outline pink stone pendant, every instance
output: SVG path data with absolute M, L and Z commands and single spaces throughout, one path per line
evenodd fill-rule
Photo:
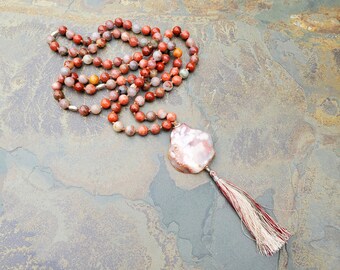
M 178 126 L 174 128 L 171 134 L 171 143 L 168 155 L 171 163 L 175 168 L 181 172 L 186 173 L 198 173 L 205 169 L 206 166 L 210 163 L 214 156 L 215 152 L 211 136 L 207 133 L 199 130 L 191 128 L 187 125 L 183 123 Z

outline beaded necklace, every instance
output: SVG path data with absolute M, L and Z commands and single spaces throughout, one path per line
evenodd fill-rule
M 260 252 L 265 255 L 271 255 L 277 251 L 288 241 L 290 234 L 287 230 L 279 226 L 250 195 L 230 182 L 222 179 L 208 166 L 215 155 L 212 138 L 208 133 L 192 128 L 183 123 L 178 123 L 176 114 L 162 109 L 145 113 L 141 109 L 146 102 L 150 103 L 163 97 L 177 87 L 194 72 L 199 60 L 198 54 L 199 50 L 195 42 L 190 36 L 189 32 L 176 26 L 162 35 L 159 28 L 134 24 L 129 20 L 118 18 L 113 21 L 109 20 L 98 27 L 98 31 L 85 38 L 61 25 L 56 31 L 49 35 L 47 40 L 51 50 L 62 56 L 69 56 L 61 70 L 56 82 L 52 83 L 53 95 L 62 109 L 76 112 L 85 117 L 90 114 L 99 115 L 103 110 L 110 110 L 107 119 L 112 125 L 115 132 L 123 132 L 129 136 L 139 135 L 144 136 L 151 134 L 156 135 L 163 131 L 171 131 L 171 143 L 168 156 L 172 165 L 181 172 L 194 174 L 206 170 L 221 192 L 233 207 L 249 231 L 255 239 Z M 110 40 L 119 38 L 134 48 L 138 47 L 142 49 L 130 55 L 103 60 L 95 55 L 99 49 L 103 49 Z M 62 90 L 64 86 L 93 96 L 97 91 L 105 89 L 109 91 L 108 96 L 102 99 L 100 104 L 75 106 L 66 99 Z M 131 102 L 129 109 L 137 122 L 153 122 L 150 127 L 141 124 L 136 129 L 134 125 L 125 126 L 118 118 L 123 106 L 128 106 Z M 90 76 L 78 75 L 73 69 L 92 64 L 105 70 L 100 76 L 94 74 Z M 184 68 L 182 60 L 182 50 L 171 40 L 176 37 L 183 40 L 187 47 L 190 59 Z M 81 45 L 81 48 L 60 46 L 56 40 L 57 36 L 64 36 L 76 45 Z M 165 66 L 172 61 L 172 67 L 169 71 L 165 71 Z M 131 71 L 136 73 L 139 69 L 139 75 L 127 74 Z M 145 36 L 139 39 L 135 36 L 140 34 Z M 158 118 L 162 124 L 155 123 Z M 131 31 L 136 35 L 131 35 Z

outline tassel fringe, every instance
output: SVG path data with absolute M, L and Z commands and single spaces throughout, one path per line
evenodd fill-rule
M 249 194 L 230 182 L 222 179 L 217 176 L 216 172 L 207 167 L 206 169 L 222 193 L 235 210 L 246 227 L 255 239 L 259 252 L 264 255 L 269 256 L 280 250 L 288 240 L 291 235 L 288 231 L 275 222 L 265 211 Z

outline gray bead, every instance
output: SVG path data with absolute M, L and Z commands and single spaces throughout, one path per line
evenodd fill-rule
M 58 53 L 62 56 L 64 56 L 68 55 L 68 49 L 64 46 L 62 46 L 58 48 Z
M 146 38 L 142 38 L 139 42 L 139 46 L 142 47 L 146 46 L 147 44 L 148 46 L 148 40 Z
M 189 71 L 186 69 L 181 69 L 179 73 L 180 76 L 184 79 L 186 79 L 189 75 Z
M 116 86 L 116 81 L 112 79 L 109 79 L 106 83 L 106 88 L 110 90 L 114 89 Z
M 175 49 L 176 48 L 176 44 L 174 42 L 170 41 L 169 43 L 168 41 L 168 49 L 171 51 Z
M 97 115 L 101 113 L 102 109 L 100 105 L 96 104 L 95 104 L 93 105 L 92 105 L 90 109 L 91 113 Z
M 135 102 L 140 106 L 143 106 L 145 104 L 145 100 L 143 96 L 138 96 L 135 98 Z
M 140 26 L 137 24 L 133 24 L 132 27 L 132 32 L 136 34 L 139 34 L 141 31 L 141 26 Z
M 112 38 L 112 36 L 110 32 L 109 31 L 105 31 L 102 35 L 102 36 L 106 41 L 110 41 Z
M 162 60 L 162 53 L 158 50 L 157 50 L 153 53 L 153 57 L 155 61 L 159 61 Z
M 83 60 L 84 63 L 88 65 L 90 65 L 91 64 L 93 60 L 92 56 L 87 54 L 88 55 L 84 55 Z
M 66 77 L 64 81 L 64 84 L 69 87 L 73 87 L 75 83 L 75 80 L 71 77 Z
M 95 32 L 91 34 L 91 38 L 94 42 L 95 41 L 101 37 L 99 33 L 97 32 Z
M 125 128 L 125 132 L 128 136 L 132 136 L 134 135 L 136 131 L 135 132 L 135 127 L 132 125 L 130 125 Z
M 150 44 L 153 48 L 157 48 L 158 46 L 158 42 L 156 40 L 152 40 L 151 39 Z
M 109 99 L 113 101 L 116 101 L 119 97 L 119 95 L 117 91 L 110 91 L 109 94 Z
M 167 115 L 166 111 L 162 109 L 160 109 L 159 111 L 158 109 L 157 115 L 159 119 L 165 119 Z
M 132 97 L 136 96 L 136 95 L 138 91 L 138 89 L 134 86 L 130 86 L 127 91 L 128 96 Z
M 119 94 L 126 94 L 127 92 L 127 86 L 126 85 L 123 85 L 119 86 L 118 90 Z
M 71 40 L 71 38 L 72 40 L 75 34 L 73 31 L 69 30 L 67 30 L 66 33 L 66 37 Z
M 78 77 L 78 81 L 83 84 L 87 84 L 88 82 L 88 80 L 86 76 L 85 75 L 81 75 Z
M 151 80 L 151 85 L 155 87 L 159 86 L 161 82 L 160 78 L 156 77 L 153 77 Z
M 168 37 L 164 36 L 162 41 L 166 43 L 168 43 L 170 40 Z
M 150 111 L 146 113 L 146 117 L 147 121 L 148 121 L 152 122 L 156 120 L 157 116 L 155 112 L 151 111 Z
M 54 41 L 55 41 L 55 37 L 54 37 L 51 35 L 47 37 L 47 43 L 49 44 Z
M 171 91 L 173 89 L 173 85 L 171 81 L 166 81 L 163 83 L 163 87 L 165 91 Z
M 124 55 L 122 59 L 123 59 L 123 62 L 127 64 L 130 63 L 130 62 L 132 59 L 133 58 L 129 55 Z
M 66 99 L 60 99 L 59 102 L 60 107 L 65 110 L 68 109 L 69 105 L 70 107 L 70 102 Z
M 61 75 L 64 76 L 69 76 L 71 74 L 71 70 L 67 67 L 62 67 L 60 71 Z
M 134 61 L 134 60 L 130 62 L 129 65 L 130 70 L 134 71 L 138 69 L 139 65 L 136 61 Z

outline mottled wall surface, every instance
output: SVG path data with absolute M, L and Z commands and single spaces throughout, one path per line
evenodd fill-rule
M 127 0 L 118 1 L 88 0 L 80 1 L 14 1 L 0 1 L 0 78 L 1 82 L 0 101 L 0 269 L 337 269 L 340 254 L 339 211 L 340 70 L 339 5 L 336 0 L 322 1 L 279 0 L 149 1 Z M 82 34 L 94 32 L 98 25 L 117 16 L 130 19 L 142 25 L 158 26 L 163 30 L 178 24 L 189 31 L 200 46 L 200 62 L 195 73 L 178 88 L 164 99 L 153 104 L 153 108 L 178 112 L 179 120 L 212 133 L 218 153 L 211 166 L 224 176 L 245 188 L 295 235 L 280 253 L 268 258 L 258 254 L 253 241 L 245 236 L 239 219 L 204 173 L 194 176 L 181 174 L 173 169 L 166 157 L 170 135 L 163 133 L 156 137 L 130 138 L 113 132 L 105 116 L 83 118 L 78 115 L 60 110 L 53 98 L 50 85 L 55 79 L 64 59 L 51 52 L 46 43 L 47 35 L 63 24 Z M 99 56 L 112 58 L 133 51 L 119 42 L 112 42 Z M 100 100 L 104 92 L 90 98 L 66 91 L 73 102 L 91 104 Z M 123 113 L 123 121 L 134 122 L 129 113 Z M 84 68 L 82 72 L 89 75 L 94 69 Z

